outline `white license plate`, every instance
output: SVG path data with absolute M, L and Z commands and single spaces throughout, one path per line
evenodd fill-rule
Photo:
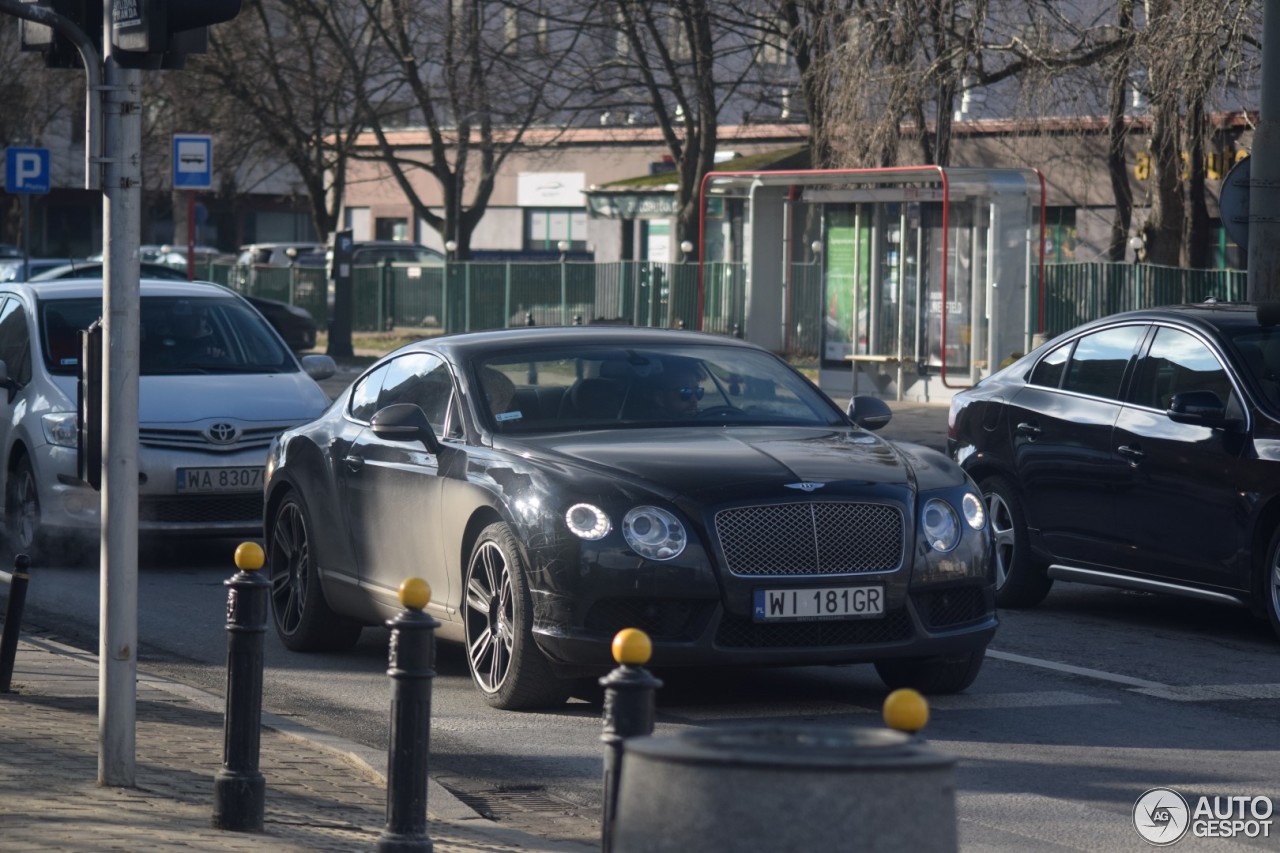
M 263 484 L 263 468 L 259 466 L 243 467 L 191 468 L 177 468 L 177 491 L 184 493 L 246 492 L 260 490 Z
M 860 618 L 881 616 L 884 612 L 884 587 L 879 585 L 869 586 L 858 586 L 775 590 L 759 589 L 754 592 L 754 621 L 809 620 Z

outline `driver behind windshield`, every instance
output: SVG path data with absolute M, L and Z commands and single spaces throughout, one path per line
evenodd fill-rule
M 700 369 L 694 364 L 685 362 L 678 362 L 655 376 L 650 383 L 649 397 L 657 417 L 682 418 L 696 416 L 699 410 L 699 402 L 703 397 L 705 392 L 701 384 L 702 378 Z

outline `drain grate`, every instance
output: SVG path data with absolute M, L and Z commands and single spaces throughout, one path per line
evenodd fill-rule
M 541 785 L 507 785 L 479 790 L 468 791 L 449 784 L 441 784 L 461 801 L 486 819 L 499 821 L 532 813 L 545 815 L 578 816 L 581 811 L 580 807 L 568 801 L 549 795 Z

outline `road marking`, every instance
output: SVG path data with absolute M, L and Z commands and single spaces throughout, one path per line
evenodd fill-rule
M 1137 689 L 1132 692 L 1179 702 L 1218 701 L 1267 699 L 1280 698 L 1280 684 L 1272 683 L 1258 684 L 1229 684 L 1207 685 L 1173 686 Z
M 1176 702 L 1200 702 L 1275 699 L 1280 698 L 1280 683 L 1193 685 L 1169 685 L 1103 671 L 988 649 L 988 657 L 1085 677 L 1126 686 L 1129 692 Z
M 982 710 L 1081 705 L 1119 704 L 1119 700 L 1092 696 L 1066 691 L 1038 691 L 1022 693 L 964 694 L 940 695 L 930 697 L 928 701 L 931 707 L 938 710 Z
M 1038 667 L 1124 685 L 1132 688 L 1153 689 L 1171 689 L 1168 685 L 1094 669 L 1082 667 L 988 649 L 987 656 L 996 659 Z

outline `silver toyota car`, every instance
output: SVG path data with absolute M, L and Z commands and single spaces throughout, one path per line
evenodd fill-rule
M 141 283 L 139 354 L 139 536 L 261 536 L 263 469 L 270 440 L 284 429 L 312 419 L 328 406 L 328 397 L 316 382 L 334 373 L 333 359 L 322 355 L 305 356 L 301 362 L 255 309 L 234 291 L 209 283 L 145 280 Z M 99 535 L 100 495 L 79 477 L 77 402 L 83 331 L 102 315 L 102 281 L 91 279 L 2 286 L 0 292 L 0 479 L 4 500 L 6 544 L 13 553 L 26 552 L 36 561 L 76 561 Z

